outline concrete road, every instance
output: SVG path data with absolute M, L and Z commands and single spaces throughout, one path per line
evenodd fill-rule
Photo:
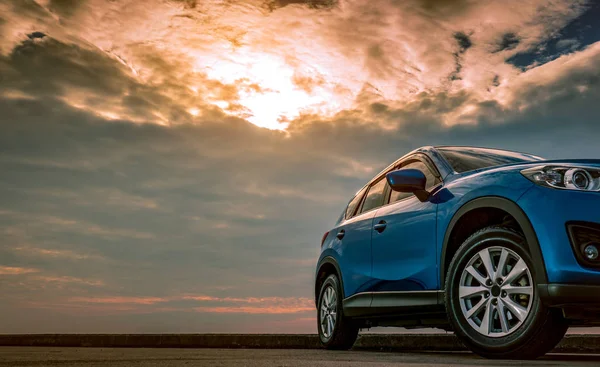
M 278 350 L 244 349 L 141 349 L 81 348 L 13 347 L 0 347 L 0 366 L 131 366 L 147 367 L 152 366 L 250 366 L 282 367 L 287 366 L 311 367 L 326 366 L 409 366 L 413 367 L 428 366 L 568 366 L 600 366 L 600 355 L 576 355 L 554 354 L 535 361 L 500 361 L 486 360 L 469 353 L 403 353 L 360 351 L 338 352 L 319 350 Z

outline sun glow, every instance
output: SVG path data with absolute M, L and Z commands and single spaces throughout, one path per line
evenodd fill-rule
M 290 65 L 283 59 L 276 55 L 240 50 L 226 60 L 220 59 L 215 62 L 209 67 L 198 64 L 196 69 L 204 69 L 208 78 L 219 81 L 224 84 L 236 86 L 238 92 L 235 101 L 212 100 L 211 103 L 221 108 L 229 114 L 241 117 L 258 126 L 273 129 L 284 129 L 288 126 L 289 122 L 304 113 L 317 113 L 322 116 L 326 116 L 338 111 L 348 105 L 351 101 L 342 101 L 327 85 L 315 83 L 309 88 L 298 83 L 298 69 Z M 302 70 L 304 79 L 310 81 L 318 76 L 318 71 L 308 69 Z

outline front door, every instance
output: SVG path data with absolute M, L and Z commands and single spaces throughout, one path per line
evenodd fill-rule
M 372 278 L 374 283 L 372 289 L 375 292 L 438 290 L 438 281 L 436 243 L 436 227 L 437 205 L 428 201 L 422 202 L 413 194 L 392 191 L 386 205 L 377 210 L 373 221 L 372 242 Z M 400 166 L 403 168 L 411 168 L 421 170 L 427 178 L 426 188 L 430 190 L 441 182 L 439 178 L 426 162 L 419 160 L 410 160 Z

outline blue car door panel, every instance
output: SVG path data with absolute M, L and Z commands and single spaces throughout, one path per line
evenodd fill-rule
M 372 273 L 373 282 L 372 291 L 376 292 L 395 291 L 413 291 L 438 289 L 438 279 L 436 255 L 436 217 L 437 205 L 427 201 L 422 203 L 414 195 L 383 207 L 377 210 L 373 222 L 372 239 L 371 243 L 373 268 Z
M 371 211 L 366 213 L 360 214 L 342 224 L 342 225 L 333 230 L 337 237 L 334 240 L 333 247 L 338 254 L 340 268 L 343 269 L 342 273 L 344 292 L 346 298 L 356 293 L 364 291 L 365 285 L 370 284 L 371 276 L 371 240 L 372 222 L 376 211 Z

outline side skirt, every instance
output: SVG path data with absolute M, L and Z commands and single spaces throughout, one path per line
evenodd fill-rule
M 343 302 L 344 315 L 362 321 L 365 327 L 378 326 L 431 327 L 443 327 L 447 322 L 444 304 L 444 291 L 398 291 L 394 292 L 367 292 L 359 293 L 347 298 Z

